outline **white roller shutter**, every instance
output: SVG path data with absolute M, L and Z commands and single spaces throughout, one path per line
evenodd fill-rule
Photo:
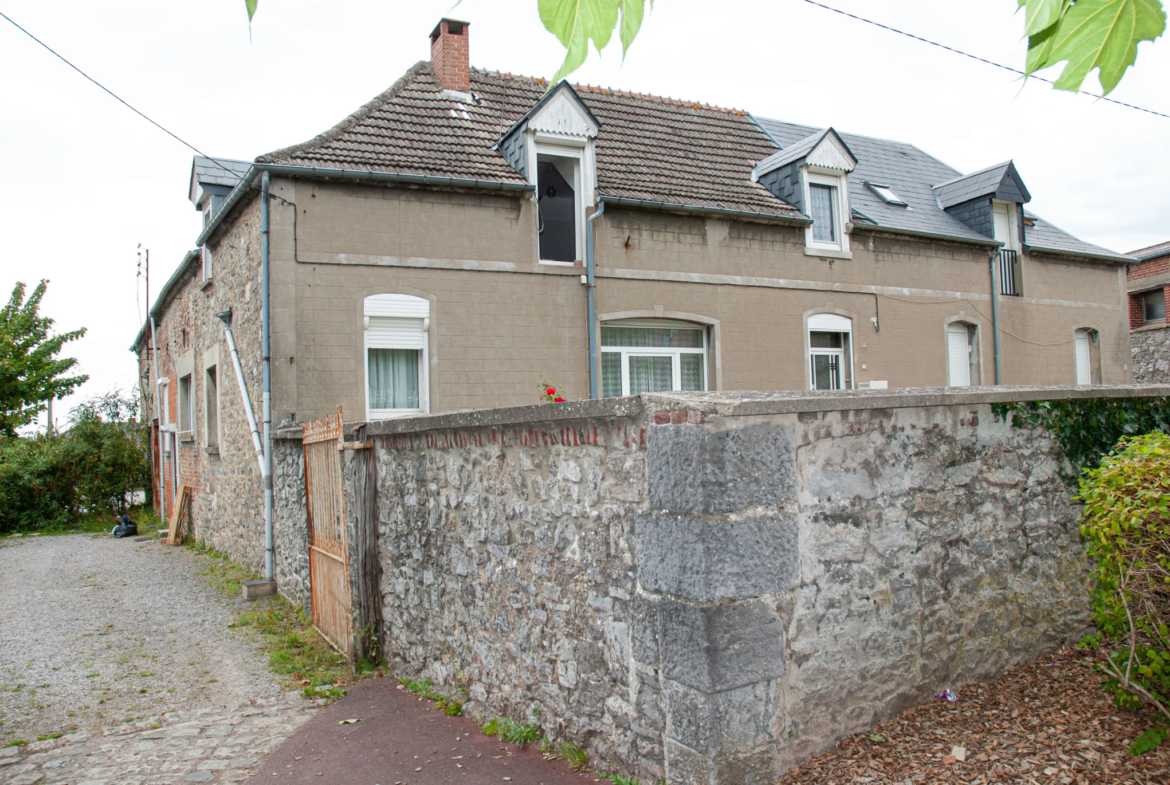
M 1088 333 L 1084 331 L 1076 331 L 1075 338 L 1076 385 L 1092 385 L 1092 373 L 1090 343 Z
M 425 336 L 422 319 L 412 319 L 377 317 L 370 317 L 367 332 L 367 344 L 368 348 L 423 349 L 425 345 Z
M 972 386 L 969 328 L 965 323 L 953 323 L 948 326 L 947 335 L 949 386 Z
M 394 294 L 380 294 L 365 298 L 364 305 L 364 316 L 371 316 L 424 319 L 429 317 L 430 304 L 428 300 L 410 295 Z

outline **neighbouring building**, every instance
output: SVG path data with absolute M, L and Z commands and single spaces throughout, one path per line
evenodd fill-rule
M 342 408 L 349 421 L 534 403 L 541 380 L 550 379 L 571 399 L 661 391 L 780 390 L 1017 384 L 1113 384 L 1131 381 L 1125 269 L 1131 258 L 1079 240 L 1030 211 L 1031 194 L 1012 161 L 965 175 L 912 145 L 756 117 L 747 112 L 642 94 L 478 70 L 469 65 L 469 24 L 443 19 L 431 34 L 432 55 L 355 113 L 312 140 L 247 161 L 196 158 L 189 193 L 204 221 L 196 245 L 166 284 L 134 345 L 142 369 L 167 510 L 178 484 L 193 487 L 192 521 L 200 538 L 252 566 L 263 560 L 262 482 L 221 318 L 229 309 L 243 376 L 257 420 L 263 395 L 263 302 L 269 296 L 272 424 L 303 422 Z
M 1152 383 L 1167 383 L 1170 379 L 1170 334 L 1167 330 L 1166 315 L 1166 298 L 1170 283 L 1170 241 L 1133 251 L 1129 255 L 1138 261 L 1130 267 L 1128 272 L 1129 320 L 1134 381 Z

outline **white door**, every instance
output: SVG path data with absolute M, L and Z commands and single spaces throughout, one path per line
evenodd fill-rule
M 1076 385 L 1092 385 L 1092 368 L 1091 361 L 1090 340 L 1088 332 L 1083 330 L 1075 332 Z
M 971 345 L 969 327 L 963 323 L 953 323 L 948 325 L 947 334 L 949 386 L 971 386 Z
M 1009 248 L 1013 247 L 1011 240 L 1011 223 L 1008 210 L 1008 205 L 1001 203 L 994 203 L 993 208 L 994 230 L 995 238 L 997 241 L 1005 243 L 1005 247 Z

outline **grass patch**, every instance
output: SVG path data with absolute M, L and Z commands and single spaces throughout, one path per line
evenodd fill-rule
M 51 733 L 44 734 L 37 736 L 37 741 L 43 741 L 55 739 L 59 738 L 65 734 L 62 732 L 53 732 Z
M 29 742 L 23 739 L 17 739 L 6 744 L 5 747 L 11 747 L 27 745 Z
M 575 772 L 583 772 L 588 770 L 589 764 L 588 753 L 578 747 L 567 742 L 562 742 L 557 746 L 556 755 L 569 763 L 570 769 Z
M 260 577 L 250 570 L 234 563 L 225 555 L 207 546 L 202 541 L 191 546 L 196 552 L 208 557 L 205 568 L 196 572 L 203 577 L 211 587 L 219 593 L 229 598 L 236 599 L 242 597 L 242 582 L 250 580 L 255 580 Z
M 269 656 L 269 665 L 274 672 L 287 678 L 293 684 L 302 688 L 302 694 L 311 698 L 318 697 L 335 698 L 345 695 L 344 686 L 353 680 L 348 661 L 328 644 L 326 640 L 315 630 L 303 610 L 294 607 L 282 598 L 276 597 L 265 601 L 265 605 L 237 614 L 235 626 L 254 630 L 258 633 Z
M 463 712 L 463 704 L 456 699 L 434 690 L 432 682 L 428 679 L 413 681 L 403 678 L 399 678 L 400 683 L 405 689 L 418 695 L 422 698 L 433 701 L 439 709 L 449 716 L 461 716 Z
M 104 534 L 112 537 L 111 532 L 115 525 L 113 512 L 104 511 L 99 513 L 83 514 L 66 524 L 48 526 L 32 530 L 12 532 L 0 535 L 0 540 L 42 536 L 52 536 L 85 533 L 90 534 Z M 127 516 L 138 525 L 139 536 L 153 535 L 157 529 L 163 526 L 159 521 L 152 508 L 141 505 L 129 509 Z
M 496 717 L 480 728 L 486 735 L 497 737 L 503 741 L 522 747 L 527 744 L 539 741 L 541 737 L 540 727 L 535 723 L 519 723 L 508 718 Z

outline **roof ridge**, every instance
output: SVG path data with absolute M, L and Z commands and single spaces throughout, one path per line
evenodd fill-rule
M 432 74 L 430 62 L 422 59 L 405 72 L 396 82 L 331 128 L 304 142 L 279 149 L 257 157 L 255 161 L 259 163 L 274 163 L 276 159 L 292 157 L 296 153 L 309 150 L 318 145 L 337 138 L 348 130 L 366 119 L 376 110 L 395 97 L 422 74 Z
M 961 175 L 939 184 L 932 186 L 932 189 L 940 188 L 971 177 L 989 172 L 1000 167 L 1004 167 L 1013 164 L 1013 158 L 997 163 L 976 171 Z
M 702 102 L 658 96 L 653 94 L 626 90 L 616 90 L 612 88 L 578 83 L 569 83 L 575 90 L 582 92 L 609 95 L 653 101 L 669 105 L 717 111 L 738 116 L 744 116 L 750 114 L 745 110 L 715 105 Z M 474 73 L 506 79 L 534 82 L 541 85 L 548 85 L 550 81 L 542 77 L 535 77 L 519 75 L 475 67 L 471 68 Z
M 1127 252 L 1128 255 L 1140 258 L 1146 256 L 1150 258 L 1156 258 L 1166 254 L 1170 254 L 1170 241 L 1163 241 Z

